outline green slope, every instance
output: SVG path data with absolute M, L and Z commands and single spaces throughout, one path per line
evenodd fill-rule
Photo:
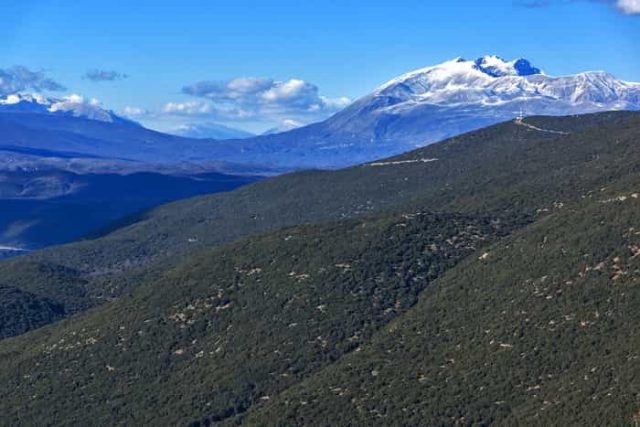
M 159 280 L 141 285 L 133 295 L 49 327 L 0 343 L 0 425 L 76 424 L 183 424 L 202 419 L 217 421 L 241 413 L 335 361 L 368 340 L 381 327 L 410 308 L 430 282 L 470 253 L 522 225 L 520 219 L 415 212 L 290 229 L 236 243 L 196 257 L 163 275 Z
M 63 307 L 48 298 L 30 293 L 14 287 L 0 285 L 0 330 L 11 335 L 17 335 L 50 323 L 63 318 L 64 314 Z
M 640 337 L 636 331 L 640 322 L 640 214 L 640 179 L 635 178 L 630 185 L 592 194 L 581 203 L 569 205 L 486 250 L 486 256 L 474 257 L 454 268 L 422 293 L 418 304 L 360 349 L 249 413 L 245 419 L 235 419 L 251 425 L 632 425 L 640 419 Z
M 534 126 L 570 132 L 561 137 L 508 122 L 390 160 L 335 172 L 310 172 L 280 177 L 222 196 L 207 197 L 161 207 L 144 220 L 95 241 L 83 242 L 0 264 L 0 278 L 11 278 L 10 286 L 25 293 L 25 299 L 66 291 L 60 299 L 80 311 L 105 300 L 111 301 L 55 324 L 0 342 L 0 425 L 207 424 L 218 422 L 254 425 L 591 424 L 626 424 L 639 411 L 640 371 L 637 367 L 640 255 L 640 234 L 639 114 L 619 113 L 567 118 L 527 118 Z M 348 216 L 354 218 L 289 228 L 209 249 L 203 248 L 274 227 Z M 35 274 L 20 284 L 25 271 Z
M 337 171 L 312 171 L 286 175 L 245 187 L 231 193 L 201 197 L 164 206 L 153 211 L 140 221 L 101 238 L 48 249 L 25 257 L 0 263 L 0 284 L 3 276 L 17 276 L 12 272 L 26 262 L 43 263 L 47 266 L 75 272 L 85 283 L 83 290 L 86 297 L 80 305 L 63 295 L 52 297 L 70 314 L 127 293 L 145 277 L 174 263 L 181 256 L 242 237 L 297 224 L 367 215 L 372 213 L 421 207 L 444 212 L 510 212 L 534 215 L 553 206 L 553 202 L 573 200 L 591 189 L 634 172 L 640 159 L 636 144 L 637 129 L 640 124 L 640 114 L 623 112 L 560 118 L 539 117 L 527 119 L 527 123 L 543 128 L 566 131 L 568 136 L 542 132 L 510 122 L 474 132 L 385 161 Z M 4 283 L 39 295 L 31 280 L 20 281 L 19 276 L 13 283 Z M 36 281 L 55 291 L 59 282 L 43 278 Z

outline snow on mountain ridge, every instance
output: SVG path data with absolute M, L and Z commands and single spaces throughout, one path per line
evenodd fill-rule
M 640 105 L 640 84 L 618 80 L 610 74 L 602 71 L 593 71 L 570 76 L 553 77 L 545 74 L 525 59 L 506 61 L 496 56 L 486 56 L 473 61 L 457 58 L 437 65 L 419 69 L 400 76 L 379 87 L 371 96 L 376 97 L 387 97 L 394 100 L 387 105 L 387 109 L 405 109 L 404 103 L 412 104 L 416 103 L 453 106 L 469 104 L 483 104 L 493 105 L 517 100 L 521 101 L 550 98 L 563 102 L 574 103 L 589 103 L 597 105 L 615 102 L 621 105 Z
M 50 103 L 48 99 L 44 95 L 36 93 L 30 94 L 23 94 L 18 93 L 7 95 L 4 99 L 0 99 L 0 105 L 12 105 L 17 104 L 21 102 L 28 102 L 43 105 L 49 105 Z
M 540 69 L 533 66 L 528 60 L 521 58 L 510 61 L 506 61 L 498 56 L 492 55 L 494 56 L 485 56 L 476 60 L 475 65 L 479 70 L 493 77 L 516 76 L 523 76 L 540 74 L 544 74 Z
M 428 77 L 431 81 L 447 81 L 451 79 L 458 80 L 462 78 L 471 79 L 481 79 L 488 82 L 492 78 L 511 76 L 521 76 L 539 74 L 544 74 L 541 70 L 532 66 L 528 60 L 522 58 L 511 61 L 506 61 L 499 57 L 493 55 L 489 55 L 477 59 L 473 61 L 466 60 L 461 57 L 457 57 L 439 64 L 418 69 L 404 74 L 398 77 L 393 79 L 379 87 L 376 91 L 381 91 L 389 87 L 416 79 Z
M 125 120 L 109 110 L 102 108 L 98 100 L 94 98 L 88 99 L 76 94 L 72 94 L 61 98 L 50 98 L 38 93 L 16 93 L 8 95 L 3 99 L 0 99 L 0 112 L 25 112 L 45 114 L 63 114 L 75 117 L 106 122 L 112 122 Z
M 400 153 L 473 130 L 516 118 L 519 114 L 557 116 L 591 113 L 614 110 L 640 110 L 640 84 L 618 80 L 608 72 L 594 71 L 566 76 L 549 76 L 525 59 L 505 60 L 495 56 L 486 56 L 475 60 L 456 58 L 438 65 L 419 69 L 397 77 L 356 101 L 324 121 L 272 134 L 257 136 L 242 140 L 186 142 L 139 128 L 126 130 L 126 135 L 134 135 L 140 141 L 159 138 L 164 143 L 138 145 L 131 143 L 132 137 L 122 138 L 120 133 L 115 133 L 114 146 L 101 144 L 87 148 L 73 144 L 60 145 L 65 151 L 78 152 L 86 150 L 89 154 L 148 161 L 205 160 L 215 159 L 235 163 L 261 164 L 276 168 L 333 168 L 368 162 Z M 87 136 L 103 139 L 109 137 L 108 127 L 90 123 L 74 124 L 66 123 L 67 129 L 82 129 Z M 25 104 L 44 109 L 44 113 L 69 115 L 73 113 L 58 111 L 52 113 L 38 103 L 16 103 L 17 97 L 0 103 L 0 111 Z M 51 149 L 51 143 L 44 137 L 46 149 Z M 67 116 L 60 121 L 71 122 Z

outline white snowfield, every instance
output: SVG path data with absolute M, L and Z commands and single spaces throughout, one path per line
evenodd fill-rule
M 336 149 L 336 142 L 348 141 L 350 145 L 340 149 L 338 159 L 353 159 L 358 162 L 372 162 L 471 131 L 514 119 L 519 116 L 561 116 L 619 110 L 640 110 L 640 83 L 622 82 L 607 72 L 596 71 L 558 77 L 548 75 L 525 59 L 507 61 L 495 56 L 487 56 L 474 60 L 455 59 L 407 73 L 391 80 L 314 128 L 312 133 L 298 133 L 295 142 L 301 146 L 305 140 L 324 155 L 326 148 Z M 523 125 L 532 130 L 542 131 L 526 121 Z
M 544 113 L 536 110 L 536 101 L 545 102 L 554 101 L 570 105 L 583 105 L 598 108 L 615 110 L 640 108 L 640 83 L 625 82 L 604 71 L 593 71 L 567 76 L 555 77 L 547 75 L 524 59 L 506 61 L 496 56 L 486 56 L 473 61 L 457 58 L 437 65 L 416 70 L 396 78 L 379 87 L 373 94 L 377 96 L 394 96 L 407 103 L 455 106 L 474 104 L 497 105 L 517 101 L 529 104 L 525 112 Z
M 19 108 L 23 111 L 38 113 L 49 113 L 53 114 L 58 113 L 70 115 L 76 117 L 105 122 L 113 122 L 116 116 L 112 112 L 102 108 L 98 100 L 94 98 L 88 99 L 76 94 L 73 94 L 59 98 L 50 98 L 38 93 L 14 93 L 6 96 L 0 99 L 0 112 L 6 111 L 10 111 L 14 108 Z

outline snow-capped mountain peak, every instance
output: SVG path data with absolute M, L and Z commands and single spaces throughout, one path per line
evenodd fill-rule
M 112 122 L 114 118 L 113 113 L 102 108 L 98 100 L 94 98 L 92 99 L 86 99 L 78 94 L 73 94 L 60 99 L 52 100 L 48 110 L 53 113 L 60 112 L 70 114 L 76 117 L 86 118 L 88 119 L 108 122 Z
M 322 122 L 300 127 L 293 121 L 286 122 L 273 134 L 257 136 L 243 140 L 216 141 L 207 152 L 208 158 L 238 163 L 268 164 L 277 167 L 295 167 L 332 168 L 366 162 L 400 153 L 469 131 L 516 118 L 520 115 L 571 115 L 613 110 L 640 110 L 640 84 L 623 81 L 604 71 L 590 71 L 573 75 L 551 76 L 525 59 L 506 60 L 496 56 L 485 56 L 474 60 L 459 58 L 409 72 L 391 80 Z M 109 121 L 119 118 L 102 109 L 96 101 L 75 97 L 54 100 L 30 95 L 12 95 L 0 100 L 0 112 L 9 109 L 16 111 L 34 109 L 55 117 L 62 115 L 62 121 L 76 132 L 79 128 L 89 136 L 102 138 L 105 126 L 68 120 L 68 116 L 77 116 Z M 167 160 L 177 158 L 172 149 L 184 153 L 182 159 L 204 159 L 203 148 L 209 146 L 206 140 L 190 146 L 185 156 L 183 141 L 157 152 L 155 159 Z M 132 159 L 148 159 L 147 147 L 125 144 L 117 146 Z M 195 136 L 202 128 L 187 126 L 175 132 Z M 91 146 L 91 154 L 104 155 L 109 146 Z M 58 121 L 47 116 L 44 125 L 52 124 L 58 129 Z M 198 136 L 212 136 L 210 127 Z M 21 118 L 26 122 L 34 120 L 30 115 Z M 17 113 L 11 119 L 21 119 Z
M 436 65 L 412 71 L 390 81 L 379 88 L 371 95 L 375 98 L 385 98 L 385 108 L 403 109 L 416 104 L 425 104 L 453 106 L 466 105 L 496 105 L 516 101 L 539 102 L 557 101 L 554 107 L 568 107 L 581 104 L 583 110 L 594 111 L 606 108 L 613 109 L 636 108 L 640 103 L 640 84 L 621 81 L 607 72 L 586 72 L 571 76 L 552 77 L 545 74 L 527 60 L 522 58 L 508 61 L 496 56 L 486 56 L 472 61 L 458 58 Z
M 120 117 L 111 111 L 102 108 L 98 100 L 94 99 L 87 99 L 77 94 L 73 94 L 60 98 L 50 98 L 38 93 L 17 93 L 7 95 L 3 98 L 0 98 L 0 112 L 17 113 L 35 113 L 42 114 L 63 115 L 105 122 L 131 122 L 128 120 Z
M 521 58 L 510 61 L 506 61 L 498 56 L 493 55 L 491 56 L 485 56 L 474 61 L 475 66 L 484 73 L 493 77 L 516 76 L 526 76 L 530 75 L 543 74 L 541 70 L 533 66 L 527 59 Z
M 497 78 L 511 76 L 527 76 L 543 74 L 541 70 L 535 67 L 527 60 L 523 58 L 507 61 L 497 56 L 485 56 L 472 61 L 458 57 L 440 64 L 415 70 L 395 78 L 381 86 L 376 92 L 380 92 L 400 84 L 427 84 L 431 86 L 446 84 L 451 85 L 463 83 L 489 83 Z
M 33 113 L 37 113 L 46 114 L 51 104 L 51 101 L 43 95 L 35 93 L 33 94 L 28 94 L 16 93 L 7 95 L 3 98 L 0 99 L 0 112 L 10 112 Z
M 23 102 L 41 105 L 49 105 L 49 101 L 44 95 L 36 93 L 28 94 L 16 93 L 7 95 L 4 99 L 0 99 L 0 105 L 15 105 Z

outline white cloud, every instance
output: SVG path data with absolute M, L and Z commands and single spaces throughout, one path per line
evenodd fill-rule
M 530 8 L 539 8 L 552 6 L 558 4 L 564 4 L 576 2 L 599 2 L 613 6 L 620 12 L 629 15 L 635 15 L 640 14 L 640 0 L 514 0 L 514 4 L 520 6 Z
M 261 77 L 237 77 L 224 82 L 208 81 L 203 81 L 184 87 L 182 91 L 186 94 L 206 99 L 212 103 L 210 113 L 219 114 L 224 118 L 236 117 L 240 119 L 253 118 L 265 118 L 281 120 L 285 117 L 293 116 L 300 118 L 304 116 L 308 119 L 320 120 L 348 105 L 352 101 L 347 97 L 331 98 L 320 95 L 318 87 L 306 81 L 299 79 L 291 79 L 282 81 Z
M 257 77 L 240 77 L 229 80 L 223 87 L 223 89 L 220 94 L 228 99 L 242 99 L 243 97 L 255 95 L 272 87 L 274 83 L 272 79 Z
M 37 93 L 25 94 L 19 94 L 15 93 L 15 94 L 6 95 L 3 99 L 0 99 L 0 105 L 8 105 L 17 104 L 23 101 L 34 102 L 43 105 L 47 105 L 49 102 L 47 98 L 42 94 Z
M 282 128 L 289 130 L 294 129 L 300 127 L 304 125 L 303 123 L 296 120 L 290 119 L 284 119 L 282 122 Z
M 199 101 L 189 101 L 181 103 L 175 102 L 170 102 L 165 104 L 162 109 L 163 112 L 168 114 L 183 115 L 203 115 L 210 114 L 213 109 L 212 105 L 208 103 Z
M 350 98 L 346 97 L 330 98 L 325 97 L 321 97 L 322 100 L 324 104 L 330 108 L 338 110 L 340 110 L 346 107 L 352 103 L 353 102 Z
M 137 117 L 144 116 L 150 113 L 149 112 L 149 111 L 143 108 L 131 106 L 126 106 L 122 111 L 123 115 L 124 115 L 128 117 Z
M 155 129 L 174 131 L 182 126 L 203 126 L 214 122 L 237 128 L 247 128 L 259 134 L 266 128 L 290 129 L 322 120 L 351 103 L 350 99 L 346 97 L 331 98 L 320 95 L 317 86 L 300 79 L 292 79 L 280 81 L 262 77 L 237 77 L 224 82 L 203 81 L 184 87 L 181 92 L 198 98 L 167 102 L 156 109 L 148 110 L 135 107 L 127 107 L 121 112 L 126 116 L 134 118 Z
M 50 111 L 55 112 L 57 111 L 64 112 L 80 117 L 104 121 L 111 121 L 111 113 L 108 111 L 101 108 L 101 104 L 99 100 L 95 98 L 84 98 L 83 96 L 76 94 L 70 94 L 72 95 L 65 96 L 53 102 L 49 108 Z
M 210 119 L 235 120 L 245 120 L 255 117 L 255 113 L 253 112 L 234 107 L 227 104 L 221 107 L 217 107 L 211 101 L 188 101 L 184 102 L 168 102 L 161 108 L 161 113 L 165 115 L 176 116 L 197 116 Z
M 319 100 L 317 87 L 302 80 L 296 79 L 289 79 L 291 80 L 280 82 L 276 82 L 267 90 L 259 94 L 259 98 L 266 104 L 286 105 L 299 105 L 303 107 L 315 104 Z
M 203 81 L 187 86 L 183 87 L 182 91 L 186 94 L 201 97 L 220 102 L 233 101 L 246 101 L 254 98 L 260 93 L 270 88 L 274 83 L 273 79 L 257 77 L 238 77 L 225 82 L 209 81 Z
M 640 14 L 640 0 L 617 0 L 616 7 L 621 11 L 626 14 Z
M 51 112 L 60 111 L 67 111 L 76 110 L 80 108 L 91 108 L 92 110 L 100 106 L 100 102 L 96 98 L 86 99 L 80 95 L 76 94 L 70 94 L 72 95 L 65 96 L 53 103 L 49 108 Z

